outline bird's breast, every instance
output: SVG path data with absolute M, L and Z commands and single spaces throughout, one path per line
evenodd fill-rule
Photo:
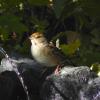
M 35 57 L 33 58 L 40 56 L 40 48 L 37 47 L 39 46 L 33 46 L 32 44 L 31 49 L 32 56 Z
M 31 51 L 32 55 L 37 62 L 45 66 L 52 67 L 56 65 L 52 60 L 49 56 L 48 58 L 48 55 L 45 54 L 48 54 L 45 50 L 44 48 L 40 48 L 36 46 L 37 47 L 33 46 L 35 47 L 31 46 Z

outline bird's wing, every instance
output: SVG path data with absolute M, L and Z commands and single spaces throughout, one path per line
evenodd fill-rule
M 62 64 L 66 65 L 64 64 L 69 65 L 75 66 L 74 65 L 72 62 L 61 50 L 54 46 L 50 46 L 47 48 L 50 48 L 48 49 L 52 51 L 50 51 L 52 56 L 53 54 L 55 57 L 55 59 L 58 59 L 60 64 L 62 65 Z

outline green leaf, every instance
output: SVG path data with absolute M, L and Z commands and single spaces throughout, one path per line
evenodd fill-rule
M 90 69 L 95 72 L 96 72 L 97 75 L 100 76 L 100 64 L 99 63 L 95 63 L 91 65 Z
M 7 33 L 9 32 L 4 28 L 0 27 L 0 32 L 1 34 L 0 35 L 2 35 L 2 40 L 7 40 L 8 38 L 7 39 L 8 35 Z
M 80 46 L 81 42 L 80 44 L 80 40 L 76 39 L 78 40 L 75 40 L 74 42 L 67 45 L 65 44 L 63 44 L 60 46 L 63 52 L 67 55 L 73 55 Z
M 59 18 L 60 17 L 62 12 L 64 8 L 64 5 L 66 4 L 64 4 L 66 0 L 54 0 L 53 4 L 54 2 L 53 6 L 54 8 L 54 12 L 55 12 L 57 18 Z
M 74 11 L 75 7 L 75 2 L 74 4 L 72 0 L 54 0 L 53 3 L 53 7 L 55 14 L 58 19 L 61 18 L 60 20 L 62 20 L 62 21 L 66 18 L 72 15 Z
M 39 20 L 38 18 L 34 16 L 34 18 L 32 15 L 31 22 L 35 25 L 33 26 L 37 29 L 35 30 L 39 32 L 44 32 L 46 27 L 48 26 L 48 24 L 47 20 L 43 19 L 45 20 Z
M 22 22 L 21 24 L 21 19 L 18 17 L 14 15 L 10 14 L 8 14 L 0 16 L 0 31 L 4 33 L 2 34 L 4 34 L 15 31 L 15 32 L 20 33 L 25 32 L 23 31 L 28 31 L 28 29 Z

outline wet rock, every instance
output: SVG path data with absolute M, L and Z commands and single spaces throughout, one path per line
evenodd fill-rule
M 100 100 L 100 77 L 99 77 L 97 78 L 96 78 L 88 82 L 87 86 L 83 88 L 80 92 L 80 100 Z
M 72 66 L 67 66 L 63 67 L 58 75 L 53 74 L 54 70 L 55 69 L 49 68 L 45 70 L 43 66 L 39 65 L 37 62 L 32 59 L 28 58 L 20 58 L 14 59 L 16 58 L 10 58 L 10 62 L 9 63 L 8 59 L 5 58 L 1 60 L 1 64 L 0 68 L 2 69 L 1 71 L 0 86 L 1 84 L 0 90 L 2 90 L 0 93 L 0 98 L 4 98 L 0 100 L 27 100 L 26 95 L 21 83 L 13 68 L 17 67 L 19 71 L 21 76 L 23 77 L 24 83 L 27 87 L 28 93 L 29 91 L 30 100 L 99 100 L 100 98 L 100 78 L 97 78 L 96 74 L 89 69 L 89 67 L 85 66 L 74 67 Z
M 1 85 L 0 89 L 1 93 L 0 91 L 0 100 L 26 100 L 26 95 L 20 82 L 15 72 L 11 71 L 4 71 L 6 72 L 2 72 L 0 75 L 2 76 L 0 79 L 0 87 Z
M 95 77 L 97 76 L 95 74 L 91 72 L 89 68 L 85 66 L 75 67 L 67 66 L 65 67 L 61 70 L 61 71 L 59 75 L 55 75 L 53 74 L 47 78 L 47 79 L 44 83 L 40 93 L 41 93 L 41 96 L 42 100 L 80 100 L 79 97 L 79 93 L 81 89 L 85 87 L 85 86 L 88 82 L 90 80 L 94 78 Z

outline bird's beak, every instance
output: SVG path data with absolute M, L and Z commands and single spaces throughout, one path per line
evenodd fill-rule
M 32 37 L 31 36 L 28 37 L 31 41 Z

